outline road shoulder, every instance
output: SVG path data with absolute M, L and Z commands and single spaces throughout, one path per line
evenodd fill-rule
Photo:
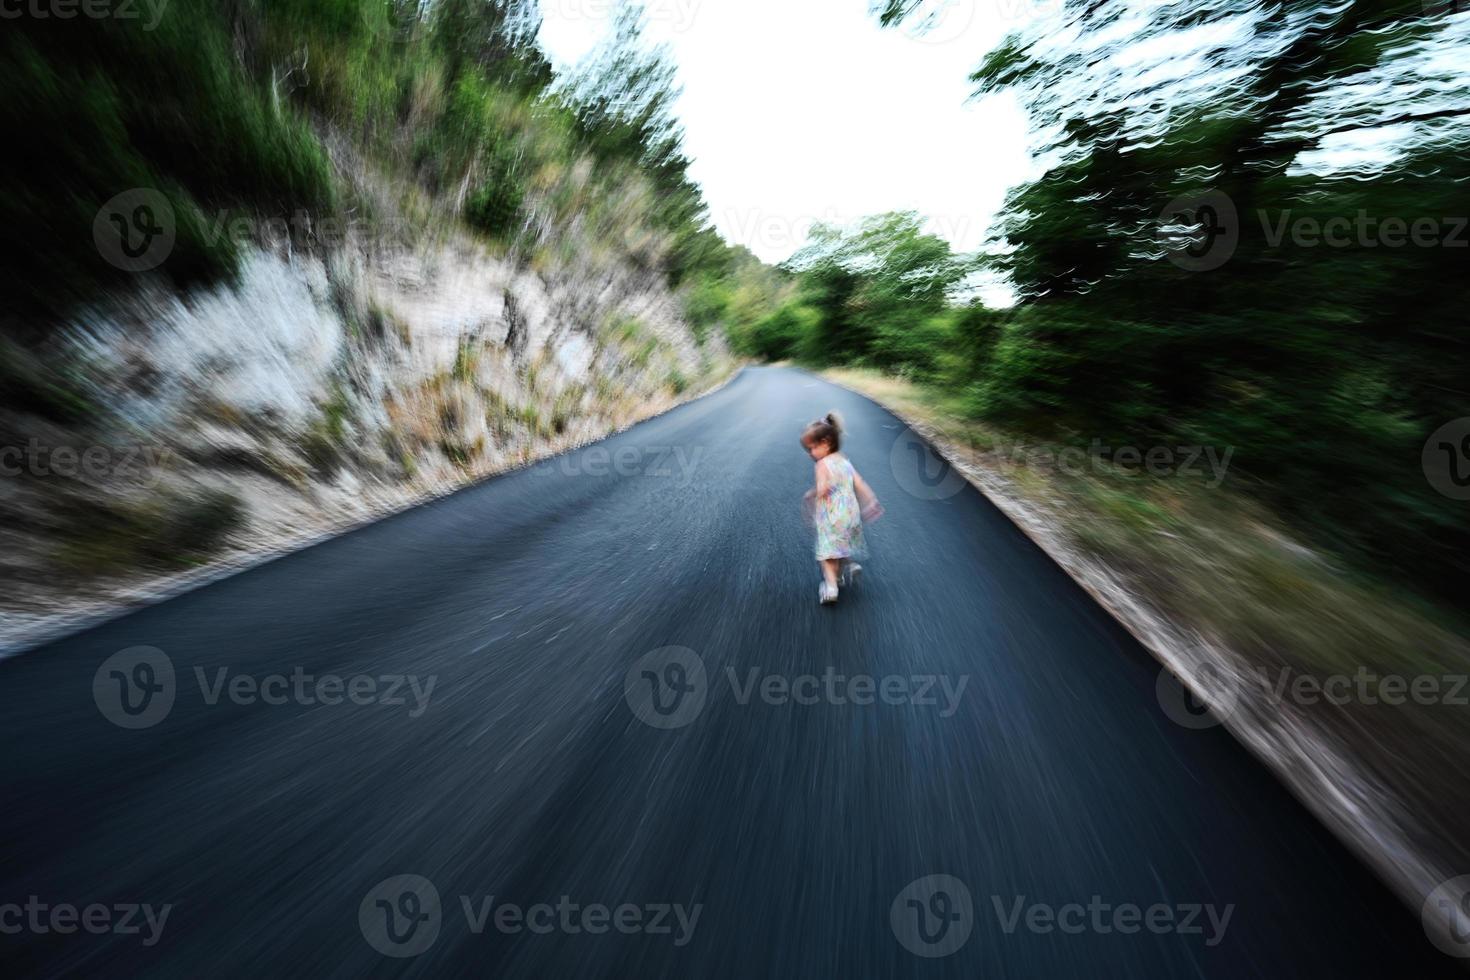
M 1331 704 L 1301 696 L 1299 680 L 1343 671 L 1341 634 L 1364 628 L 1350 619 L 1319 626 L 1340 605 L 1411 646 L 1430 663 L 1464 672 L 1470 658 L 1461 639 L 1390 596 L 1355 591 L 1338 572 L 1235 494 L 1200 494 L 1169 485 L 1141 491 L 1121 484 L 1115 470 L 1064 478 L 1044 449 L 976 425 L 945 409 L 942 399 L 911 383 L 869 371 L 829 368 L 822 377 L 884 406 L 941 455 L 1162 663 L 1157 690 L 1164 712 L 1192 729 L 1222 725 L 1262 760 L 1313 813 L 1376 871 L 1431 929 L 1445 936 L 1452 923 L 1428 903 L 1431 896 L 1466 870 L 1463 842 L 1444 839 L 1437 826 L 1454 827 L 1464 767 L 1468 742 L 1461 713 L 1441 704 L 1390 713 L 1380 704 Z M 1399 675 L 1429 669 L 1363 653 L 1356 662 Z M 1203 506 L 1214 508 L 1220 523 L 1199 529 L 1204 538 L 1176 533 L 1186 519 L 1197 523 Z M 1181 684 L 1213 709 L 1207 716 L 1189 708 Z M 1427 742 L 1440 763 L 1409 756 L 1409 748 Z M 1297 635 L 1271 629 L 1280 618 L 1307 626 Z M 1287 584 L 1251 579 L 1285 569 L 1292 572 Z M 1237 536 L 1232 547 L 1216 547 L 1220 535 Z M 1463 908 L 1465 878 L 1452 901 Z M 1226 612 L 1248 602 L 1246 616 Z M 1256 587 L 1273 592 L 1262 602 Z M 1382 637 L 1358 636 L 1360 645 Z

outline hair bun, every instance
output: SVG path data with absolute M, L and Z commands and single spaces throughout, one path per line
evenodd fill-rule
M 825 421 L 840 433 L 846 430 L 842 417 L 836 410 L 830 412 L 825 416 Z

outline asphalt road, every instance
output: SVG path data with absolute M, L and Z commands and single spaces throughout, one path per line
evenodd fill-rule
M 1173 722 L 1155 696 L 1156 664 L 982 497 L 915 453 L 897 420 L 870 402 L 791 369 L 751 369 L 724 390 L 592 447 L 498 479 L 0 664 L 3 801 L 0 805 L 0 968 L 9 976 L 889 977 L 1317 977 L 1461 975 L 1426 939 L 1418 921 L 1221 729 L 1195 730 Z M 817 605 L 818 574 L 798 506 L 812 469 L 796 441 L 802 423 L 835 406 L 849 417 L 848 454 L 885 503 L 864 581 L 831 609 Z

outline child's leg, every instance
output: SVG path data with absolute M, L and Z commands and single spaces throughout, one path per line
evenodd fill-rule
M 838 579 L 842 561 L 841 559 L 823 559 L 821 562 L 822 572 L 825 580 L 831 587 L 836 587 L 838 583 Z

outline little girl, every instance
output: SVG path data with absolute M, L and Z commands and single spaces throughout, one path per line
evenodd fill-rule
M 830 412 L 826 417 L 807 426 L 801 437 L 801 443 L 815 462 L 816 488 L 807 494 L 808 511 L 816 529 L 816 557 L 820 563 L 824 579 L 820 587 L 819 598 L 822 604 L 836 603 L 839 575 L 845 571 L 848 585 L 855 579 L 862 567 L 852 560 L 864 553 L 863 522 L 876 520 L 883 512 L 875 496 L 840 450 L 842 421 L 836 412 Z

